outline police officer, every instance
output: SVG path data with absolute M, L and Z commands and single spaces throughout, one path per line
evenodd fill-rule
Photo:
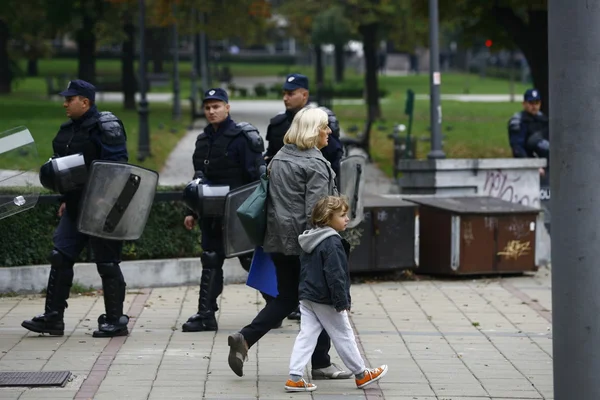
M 287 111 L 280 113 L 271 119 L 267 129 L 266 138 L 268 142 L 268 147 L 265 155 L 265 159 L 268 163 L 273 156 L 284 146 L 283 138 L 290 127 L 293 119 L 297 112 L 301 109 L 308 106 L 309 94 L 309 84 L 308 79 L 305 75 L 294 73 L 288 75 L 283 85 L 283 102 Z M 338 120 L 332 111 L 324 107 L 320 107 L 328 114 L 328 125 L 332 132 L 329 138 L 328 145 L 324 147 L 321 151 L 324 156 L 331 164 L 332 168 L 336 174 L 336 184 L 339 188 L 340 163 L 343 153 L 343 149 L 340 139 L 340 132 Z M 290 314 L 289 319 L 300 320 L 299 308 Z
M 120 268 L 122 241 L 114 241 L 88 236 L 77 231 L 76 224 L 83 187 L 78 187 L 63 194 L 58 212 L 60 221 L 54 233 L 53 242 L 54 247 L 49 257 L 51 265 L 46 293 L 45 310 L 43 314 L 22 322 L 22 326 L 30 331 L 60 336 L 64 334 L 64 313 L 72 284 L 74 274 L 73 267 L 75 261 L 88 242 L 92 249 L 98 272 L 101 276 L 106 314 L 101 315 L 98 319 L 98 330 L 93 332 L 93 337 L 105 337 L 124 336 L 128 334 L 128 317 L 123 314 L 123 304 L 125 297 L 126 284 Z M 83 80 L 70 81 L 66 90 L 60 93 L 65 99 L 63 105 L 70 120 L 62 124 L 52 143 L 55 158 L 82 154 L 86 170 L 93 160 L 107 160 L 127 162 L 126 134 L 121 121 L 110 112 L 99 112 L 95 104 L 95 86 Z M 40 170 L 40 179 L 45 187 L 52 186 L 51 181 L 56 178 L 47 174 L 48 161 Z
M 508 124 L 509 140 L 512 151 L 514 157 L 519 158 L 536 157 L 547 158 L 549 167 L 549 119 L 540 111 L 541 103 L 541 98 L 539 92 L 535 89 L 529 89 L 524 93 L 523 110 L 514 114 L 510 119 Z M 540 169 L 540 174 L 545 175 L 544 169 Z
M 193 156 L 193 163 L 195 171 L 194 179 L 200 179 L 204 184 L 227 185 L 233 189 L 258 180 L 265 169 L 265 163 L 263 159 L 264 143 L 257 129 L 248 123 L 237 124 L 231 119 L 227 93 L 222 88 L 215 88 L 207 91 L 204 96 L 203 107 L 208 124 L 197 139 Z M 202 268 L 198 312 L 189 318 L 182 328 L 183 332 L 216 331 L 218 327 L 214 314 L 218 310 L 217 299 L 223 289 L 223 266 L 225 258 L 222 236 L 222 218 L 196 215 L 190 211 L 184 221 L 185 227 L 191 230 L 199 218 L 203 251 L 201 257 Z M 244 268 L 248 271 L 252 257 L 244 256 L 239 258 Z
M 301 109 L 308 106 L 309 92 L 309 87 L 308 78 L 303 75 L 294 73 L 287 76 L 283 86 L 283 102 L 287 111 L 280 113 L 271 119 L 267 129 L 266 139 L 268 142 L 268 147 L 264 157 L 267 162 L 284 146 L 283 139 L 290 126 L 293 119 L 297 112 Z M 321 150 L 326 159 L 331 163 L 332 168 L 337 176 L 336 181 L 338 184 L 340 163 L 343 153 L 343 149 L 339 138 L 340 134 L 339 124 L 335 115 L 332 111 L 324 107 L 320 107 L 329 115 L 329 121 L 328 125 L 332 132 L 330 136 L 328 145 Z

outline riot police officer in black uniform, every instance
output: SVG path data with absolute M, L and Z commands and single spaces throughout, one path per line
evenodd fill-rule
M 54 154 L 53 159 L 40 168 L 40 179 L 44 187 L 63 193 L 58 213 L 60 221 L 53 237 L 54 247 L 49 257 L 50 268 L 44 313 L 22 323 L 23 327 L 34 332 L 62 336 L 64 332 L 64 313 L 72 284 L 74 274 L 73 267 L 76 259 L 89 241 L 102 282 L 106 314 L 101 315 L 98 319 L 98 330 L 93 332 L 93 337 L 105 337 L 124 336 L 128 334 L 128 317 L 123 314 L 123 304 L 125 297 L 126 285 L 120 268 L 122 241 L 107 240 L 85 235 L 77 230 L 76 223 L 84 185 L 87 178 L 86 172 L 94 160 L 128 161 L 128 152 L 126 146 L 126 135 L 122 122 L 110 112 L 99 112 L 95 105 L 95 86 L 83 80 L 70 81 L 67 89 L 59 94 L 66 97 L 63 105 L 70 120 L 62 125 L 52 143 Z M 51 167 L 60 161 L 72 168 L 67 174 Z M 77 160 L 82 162 L 77 166 Z
M 293 119 L 297 112 L 301 109 L 308 106 L 309 94 L 309 85 L 308 78 L 304 75 L 295 73 L 287 76 L 283 88 L 283 99 L 286 111 L 279 114 L 271 119 L 267 129 L 266 138 L 268 142 L 268 146 L 265 156 L 265 161 L 269 162 L 272 157 L 284 146 L 283 139 L 291 125 Z M 332 132 L 329 138 L 328 145 L 321 149 L 322 154 L 331 164 L 332 168 L 336 174 L 336 183 L 339 188 L 340 163 L 343 153 L 343 149 L 340 139 L 340 132 L 338 120 L 332 111 L 324 107 L 320 107 L 328 114 L 328 125 Z M 299 308 L 287 318 L 296 320 L 300 319 Z
M 284 146 L 283 138 L 290 127 L 293 119 L 296 114 L 300 109 L 308 106 L 309 92 L 308 78 L 300 74 L 289 74 L 283 86 L 283 99 L 286 111 L 279 114 L 271 119 L 267 129 L 266 139 L 268 142 L 268 147 L 265 155 L 265 159 L 268 163 L 273 156 Z M 329 121 L 328 125 L 332 132 L 329 138 L 328 145 L 321 150 L 324 156 L 331 164 L 332 168 L 337 175 L 336 182 L 338 185 L 340 163 L 343 153 L 343 149 L 339 138 L 340 134 L 339 123 L 334 113 L 330 110 L 324 107 L 319 107 L 327 113 L 329 117 Z
M 263 159 L 264 143 L 257 129 L 248 123 L 236 123 L 230 118 L 227 92 L 220 88 L 207 90 L 203 102 L 203 107 L 208 123 L 204 130 L 197 138 L 193 159 L 195 172 L 194 181 L 210 185 L 228 185 L 230 190 L 258 180 L 265 169 L 265 163 Z M 198 310 L 182 327 L 183 332 L 216 331 L 218 327 L 214 314 L 218 310 L 217 299 L 223 289 L 223 267 L 225 255 L 222 239 L 222 217 L 216 216 L 203 217 L 190 211 L 183 222 L 187 229 L 192 229 L 196 221 L 199 220 L 203 253 L 201 255 L 202 270 Z M 248 271 L 252 255 L 239 257 L 243 267 Z
M 547 167 L 549 169 L 549 118 L 540 111 L 541 103 L 541 98 L 538 90 L 534 89 L 529 89 L 524 93 L 523 106 L 523 110 L 514 114 L 510 119 L 508 125 L 509 140 L 512 151 L 515 158 L 522 158 L 535 157 L 546 158 L 548 162 Z M 542 168 L 539 173 L 543 176 L 547 175 Z

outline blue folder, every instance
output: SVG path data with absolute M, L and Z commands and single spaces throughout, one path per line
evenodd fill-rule
M 252 261 L 246 284 L 251 287 L 274 297 L 278 295 L 276 272 L 274 264 L 269 253 L 265 253 L 261 245 L 255 249 Z

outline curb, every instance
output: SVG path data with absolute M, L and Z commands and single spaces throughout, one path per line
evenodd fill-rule
M 201 275 L 200 257 L 192 258 L 148 260 L 125 261 L 120 263 L 121 267 L 128 289 L 137 288 L 181 286 L 199 284 Z M 48 280 L 49 265 L 37 265 L 16 267 L 0 268 L 0 293 L 39 293 L 46 288 Z M 101 280 L 98 274 L 94 263 L 76 263 L 74 269 L 74 281 L 83 286 L 101 289 Z M 226 259 L 223 267 L 225 284 L 242 284 L 246 282 L 247 273 L 241 266 L 237 258 Z

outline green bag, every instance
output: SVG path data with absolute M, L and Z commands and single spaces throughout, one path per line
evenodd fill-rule
M 236 212 L 247 235 L 254 245 L 262 247 L 266 231 L 267 217 L 266 204 L 267 206 L 268 184 L 268 178 L 266 174 L 263 174 L 260 179 L 260 183 L 255 190 L 241 205 Z

